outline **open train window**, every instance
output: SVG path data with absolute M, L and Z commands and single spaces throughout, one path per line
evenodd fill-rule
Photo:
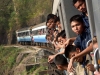
M 26 36 L 29 36 L 29 32 L 26 32 Z

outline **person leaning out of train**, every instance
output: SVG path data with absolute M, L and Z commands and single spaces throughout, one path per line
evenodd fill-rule
M 48 58 L 48 62 L 52 62 L 56 55 L 59 54 L 63 54 L 64 53 L 64 49 L 63 47 L 62 49 L 63 45 L 67 39 L 66 38 L 65 30 L 63 30 L 59 33 L 58 34 L 56 37 L 56 41 L 57 43 L 54 42 L 55 47 L 56 47 L 60 48 L 58 49 L 58 53 L 54 54 L 55 55 L 50 55 Z
M 47 21 L 46 24 L 47 28 L 53 31 L 56 30 L 59 32 L 57 33 L 61 32 L 62 29 L 59 17 L 57 17 L 57 16 L 53 14 L 49 14 L 47 17 Z
M 76 58 L 84 56 L 92 51 L 93 51 L 93 45 L 91 42 L 90 46 L 87 47 L 86 45 L 89 40 L 91 40 L 91 34 L 90 30 L 86 27 L 85 27 L 84 23 L 85 24 L 82 18 L 82 16 L 78 15 L 73 15 L 75 16 L 71 17 L 70 22 L 73 33 L 74 31 L 77 35 L 77 37 L 73 44 L 74 45 L 80 48 L 81 50 L 81 52 L 75 56 L 71 58 L 68 66 L 69 71 L 72 67 L 73 62 Z
M 79 14 L 81 15 L 83 20 L 85 24 L 85 28 L 86 27 L 90 29 L 88 18 L 88 16 L 86 4 L 85 0 L 73 0 L 73 5 L 76 9 L 82 13 L 83 14 Z
M 52 43 L 53 37 L 52 39 L 52 35 L 48 34 L 46 34 L 46 39 L 48 43 Z
M 75 69 L 76 75 L 92 75 L 92 72 L 87 69 L 87 66 L 90 66 L 88 65 L 92 63 L 91 58 L 88 54 L 84 57 L 84 56 L 79 57 L 74 60 L 74 66 L 73 64 L 74 68 L 72 68 L 70 72 L 74 70 L 72 69 Z M 75 56 L 81 52 L 81 49 L 73 45 L 69 45 L 65 48 L 65 52 L 64 52 L 66 57 L 70 59 Z M 91 71 L 92 70 L 95 68 L 91 67 Z M 68 68 L 67 70 L 69 71 Z
M 73 69 L 73 72 L 68 73 L 67 70 L 68 64 L 68 60 L 67 62 L 66 56 L 65 58 L 62 54 L 58 54 L 56 57 L 55 55 L 54 62 L 56 65 L 58 70 L 65 71 L 66 75 L 75 75 L 75 71 Z
M 59 32 L 55 38 L 54 37 L 55 41 L 53 43 L 55 47 L 55 51 L 58 52 L 59 52 L 63 49 L 60 49 L 63 47 L 63 43 L 66 41 L 66 37 L 65 30 L 62 30 L 60 33 Z
M 56 31 L 57 29 L 59 34 L 62 30 L 62 26 L 61 28 L 62 25 L 61 25 L 59 17 L 58 16 L 55 20 L 56 27 Z
M 48 14 L 47 19 L 46 25 L 48 29 L 55 29 L 56 28 L 55 19 L 58 17 L 56 15 L 52 14 Z
M 72 43 L 73 40 L 74 42 L 75 38 L 71 38 L 67 39 L 66 36 L 65 30 L 63 30 L 59 33 L 58 34 L 56 37 L 56 42 L 58 43 L 54 45 L 60 48 L 58 51 L 58 53 L 54 55 L 50 55 L 48 58 L 48 62 L 50 62 L 54 59 L 57 54 L 62 54 L 64 54 L 65 46 Z M 69 39 L 70 39 L 70 40 L 69 41 Z

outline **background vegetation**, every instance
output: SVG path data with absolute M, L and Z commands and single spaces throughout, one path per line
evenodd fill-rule
M 52 1 L 54 0 L 0 0 L 0 44 L 12 44 L 16 43 L 16 36 L 15 31 L 18 29 L 29 26 L 32 26 L 45 21 L 47 14 L 51 13 L 52 7 Z
M 11 75 L 9 74 L 12 68 L 13 68 L 16 63 L 16 58 L 19 52 L 20 51 L 22 51 L 20 49 L 13 47 L 6 47 L 0 46 L 0 75 Z

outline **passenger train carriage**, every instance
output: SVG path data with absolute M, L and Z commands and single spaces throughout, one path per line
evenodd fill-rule
M 45 23 L 42 23 L 32 27 L 23 28 L 16 31 L 17 38 L 17 42 L 21 44 L 26 44 L 39 43 L 47 43 L 45 36 L 46 38 L 46 25 L 45 24 L 47 23 L 43 22 Z

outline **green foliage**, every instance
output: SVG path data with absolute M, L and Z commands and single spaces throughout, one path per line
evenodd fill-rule
M 6 36 L 10 38 L 7 38 L 9 39 L 13 37 L 13 35 L 14 37 L 13 32 L 20 28 L 26 27 L 32 24 L 34 25 L 35 24 L 34 21 L 32 22 L 34 23 L 30 23 L 29 24 L 30 20 L 34 20 L 38 17 L 41 16 L 42 16 L 41 19 L 42 22 L 43 21 L 44 21 L 46 20 L 42 20 L 43 18 L 44 19 L 46 18 L 47 14 L 51 13 L 52 7 L 52 1 L 50 0 L 0 0 L 0 34 L 1 37 L 0 38 L 5 38 L 4 40 L 8 39 L 6 38 Z M 5 34 L 4 37 L 2 36 L 1 35 L 4 34 Z M 1 44 L 2 42 L 2 40 L 0 40 Z M 11 41 L 13 40 L 8 40 Z M 8 34 L 10 35 L 7 35 Z
M 7 71 L 11 70 L 11 69 L 16 63 L 15 64 L 16 60 L 16 55 L 17 57 L 19 50 L 20 52 L 20 49 L 13 47 L 6 47 L 0 46 L 0 75 L 2 75 L 5 71 L 6 69 L 6 71 L 9 70 Z

